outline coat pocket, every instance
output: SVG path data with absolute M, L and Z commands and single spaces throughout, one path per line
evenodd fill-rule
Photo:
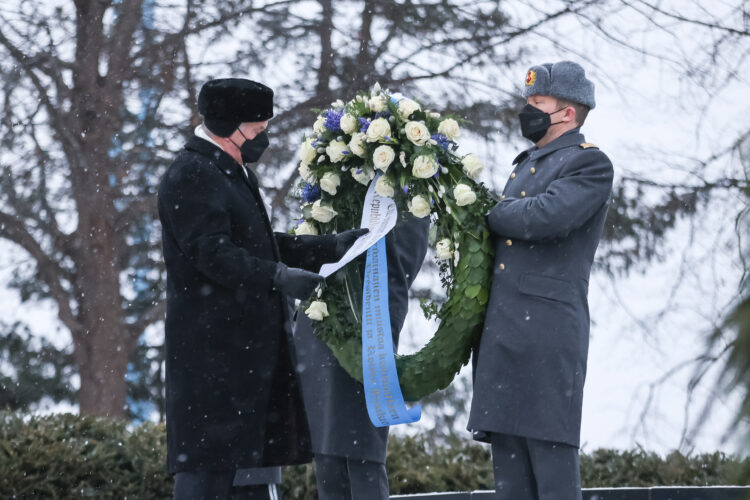
M 519 291 L 524 294 L 572 304 L 574 300 L 573 296 L 575 292 L 573 284 L 566 280 L 527 272 L 520 275 L 518 286 Z

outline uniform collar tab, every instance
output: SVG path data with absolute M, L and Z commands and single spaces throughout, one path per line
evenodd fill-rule
M 580 132 L 580 126 L 567 132 L 543 147 L 535 150 L 530 153 L 533 159 L 537 159 L 547 155 L 558 150 L 569 147 L 578 145 L 585 141 L 585 137 Z

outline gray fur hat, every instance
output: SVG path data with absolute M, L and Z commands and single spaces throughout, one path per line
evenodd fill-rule
M 595 107 L 594 84 L 586 78 L 584 69 L 577 63 L 570 61 L 561 61 L 553 64 L 549 63 L 531 67 L 526 74 L 525 84 L 521 96 L 525 98 L 531 95 L 546 95 L 560 98 L 585 105 L 592 109 Z

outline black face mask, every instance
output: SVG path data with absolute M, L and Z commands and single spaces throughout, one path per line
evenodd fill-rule
M 251 140 L 249 139 L 238 129 L 241 135 L 246 139 L 241 146 L 238 146 L 240 150 L 243 163 L 252 163 L 257 162 L 269 145 L 268 137 L 265 131 L 260 132 Z
M 519 118 L 521 126 L 521 131 L 523 136 L 535 143 L 543 138 L 551 125 L 557 124 L 562 122 L 551 123 L 551 115 L 563 110 L 564 107 L 552 113 L 547 113 L 527 103 L 519 113 Z

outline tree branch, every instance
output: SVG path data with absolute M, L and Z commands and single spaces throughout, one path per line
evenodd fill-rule
M 58 305 L 58 316 L 74 336 L 82 327 L 70 306 L 70 296 L 60 282 L 59 277 L 65 274 L 55 261 L 47 255 L 36 240 L 28 231 L 21 222 L 11 215 L 0 211 L 0 237 L 7 239 L 22 247 L 37 262 L 37 270 L 41 278 L 48 287 L 51 295 Z

